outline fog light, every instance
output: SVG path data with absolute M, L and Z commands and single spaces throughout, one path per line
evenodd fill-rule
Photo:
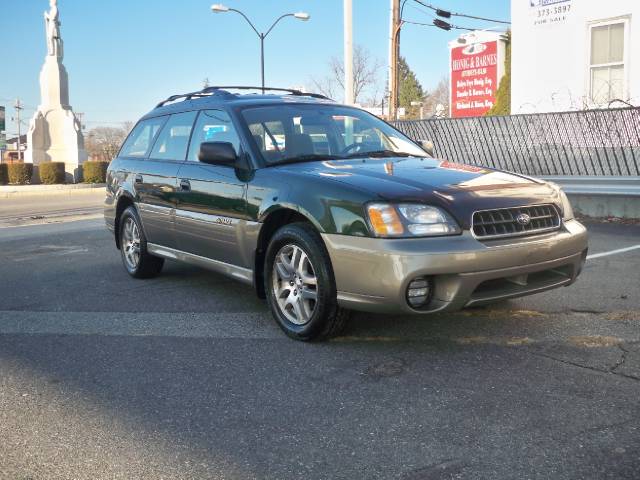
M 420 308 L 426 306 L 430 301 L 433 289 L 431 279 L 424 277 L 419 277 L 409 283 L 406 294 L 408 302 L 412 308 Z

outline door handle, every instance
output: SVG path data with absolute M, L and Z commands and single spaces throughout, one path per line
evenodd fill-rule
M 134 176 L 134 183 L 137 184 L 141 184 L 143 183 L 143 179 L 142 175 L 138 174 Z
M 190 191 L 191 189 L 191 185 L 189 180 L 185 179 L 181 179 L 180 182 L 180 190 L 183 191 Z

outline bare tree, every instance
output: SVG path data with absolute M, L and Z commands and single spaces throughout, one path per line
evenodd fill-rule
M 109 161 L 115 157 L 122 143 L 128 134 L 132 126 L 131 122 L 125 122 L 122 127 L 95 127 L 88 132 L 85 137 L 85 148 L 89 156 L 92 160 Z
M 450 100 L 450 89 L 449 80 L 447 77 L 443 77 L 434 88 L 426 93 L 424 100 L 424 108 L 425 116 L 433 116 L 436 112 L 438 105 L 443 105 L 445 114 L 448 116 L 449 108 L 448 108 Z
M 126 132 L 127 136 L 131 130 L 132 130 L 134 126 L 134 122 L 130 121 L 126 121 L 122 123 L 122 126 L 123 130 Z
M 379 80 L 379 74 L 382 64 L 377 58 L 373 58 L 370 52 L 365 48 L 360 45 L 355 45 L 353 55 L 354 95 L 354 101 L 357 103 L 365 92 L 373 90 L 372 96 L 377 97 L 379 89 L 377 87 Z M 337 92 L 344 91 L 344 64 L 341 58 L 334 56 L 328 62 L 329 74 L 322 78 L 312 78 L 311 82 L 314 88 L 321 93 L 331 98 L 335 98 Z

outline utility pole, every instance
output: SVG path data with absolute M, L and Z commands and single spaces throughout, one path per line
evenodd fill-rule
M 84 122 L 83 124 L 85 114 L 82 112 L 76 112 L 75 115 L 78 122 L 80 126 L 81 131 L 84 131 L 85 127 Z
M 345 89 L 345 103 L 349 105 L 354 105 L 354 89 L 353 66 L 353 50 L 352 27 L 352 0 L 344 0 L 344 67 L 345 77 L 344 81 Z
M 398 91 L 399 87 L 398 76 L 399 49 L 401 21 L 400 14 L 400 0 L 390 0 L 391 18 L 390 25 L 390 38 L 389 61 L 389 101 L 388 106 L 389 120 L 397 120 L 398 96 Z
M 22 156 L 21 143 L 21 111 L 24 108 L 19 99 L 17 97 L 14 106 L 16 113 L 16 118 L 18 134 L 17 140 L 18 158 L 19 162 L 23 160 Z

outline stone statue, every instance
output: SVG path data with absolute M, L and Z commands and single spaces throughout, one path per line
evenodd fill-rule
M 59 13 L 57 5 L 57 0 L 50 0 L 50 6 L 51 8 L 49 12 L 44 12 L 48 52 L 48 56 L 54 56 L 62 60 L 63 58 L 63 45 L 60 33 L 60 28 Z
M 27 136 L 27 149 L 25 153 L 25 162 L 34 164 L 33 182 L 38 182 L 39 165 L 48 162 L 60 162 L 65 164 L 66 182 L 75 182 L 80 179 L 81 165 L 87 158 L 81 126 L 69 103 L 69 85 L 68 74 L 63 63 L 63 43 L 60 31 L 60 14 L 57 0 L 49 0 L 50 10 L 44 13 L 47 51 L 40 74 L 40 83 L 41 101 L 31 121 Z

